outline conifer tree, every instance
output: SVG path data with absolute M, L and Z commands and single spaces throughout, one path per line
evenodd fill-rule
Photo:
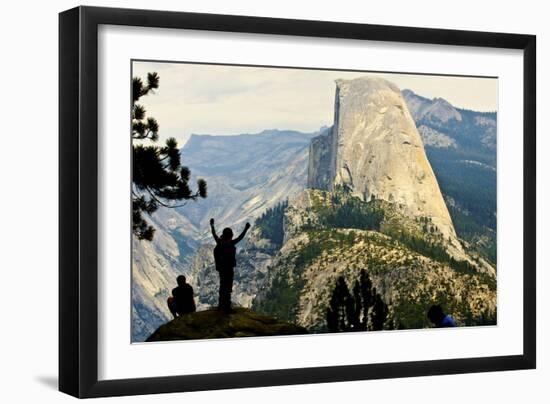
M 393 329 L 395 326 L 393 321 L 387 321 L 389 312 L 388 306 L 384 302 L 381 296 L 373 285 L 367 272 L 362 270 L 358 280 L 355 283 L 351 294 L 343 276 L 338 278 L 330 300 L 326 315 L 327 325 L 328 330 L 332 332 L 362 331 L 373 330 Z
M 361 315 L 363 311 L 363 308 L 361 294 L 361 286 L 358 280 L 354 283 L 353 292 L 353 304 L 354 310 L 350 319 L 352 326 L 354 330 L 359 330 L 362 328 Z
M 372 304 L 373 298 L 372 283 L 368 274 L 364 269 L 362 269 L 359 280 L 360 284 L 361 302 L 363 317 L 360 329 L 364 331 L 368 329 L 369 310 Z
M 349 322 L 347 318 L 346 308 L 349 307 L 349 302 L 351 297 L 346 283 L 343 277 L 339 277 L 337 281 L 331 297 L 327 311 L 327 326 L 329 330 L 334 332 L 339 331 L 349 331 Z
M 388 313 L 388 307 L 383 301 L 380 295 L 376 292 L 376 288 L 374 288 L 373 291 L 374 298 L 371 317 L 372 326 L 372 330 L 384 330 L 384 325 L 386 321 Z
M 173 138 L 168 138 L 163 146 L 157 145 L 159 126 L 155 118 L 146 116 L 146 110 L 142 105 L 137 103 L 141 97 L 154 92 L 159 86 L 159 75 L 155 72 L 148 73 L 146 85 L 139 76 L 133 78 L 132 95 L 133 99 L 132 112 L 132 160 L 132 207 L 133 233 L 138 239 L 152 241 L 155 229 L 147 222 L 143 216 L 145 214 L 151 215 L 161 206 L 168 208 L 175 208 L 183 206 L 189 200 L 207 197 L 207 186 L 205 181 L 200 178 L 197 182 L 197 191 L 192 191 L 189 186 L 190 170 L 181 164 L 177 141 Z

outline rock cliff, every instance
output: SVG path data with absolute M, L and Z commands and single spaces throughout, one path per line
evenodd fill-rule
M 310 148 L 310 164 L 308 170 L 308 187 L 331 191 L 340 185 L 365 201 L 375 198 L 395 203 L 414 217 L 426 217 L 433 223 L 446 241 L 452 254 L 458 258 L 465 259 L 464 252 L 457 238 L 453 224 L 435 176 L 426 156 L 422 141 L 407 105 L 398 87 L 387 80 L 367 77 L 336 81 L 334 127 L 313 139 Z

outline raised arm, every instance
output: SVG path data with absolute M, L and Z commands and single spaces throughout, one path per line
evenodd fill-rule
M 240 242 L 245 236 L 247 232 L 250 227 L 250 224 L 247 222 L 244 229 L 240 235 L 235 239 L 233 241 L 234 244 L 236 244 Z
M 212 217 L 210 220 L 211 231 L 214 238 L 217 243 L 219 240 L 219 238 L 216 233 L 214 225 L 214 220 Z

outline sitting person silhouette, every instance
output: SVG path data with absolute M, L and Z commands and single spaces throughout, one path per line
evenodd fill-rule
M 453 327 L 457 327 L 455 320 L 449 315 L 444 313 L 443 308 L 439 305 L 432 305 L 428 311 L 427 315 L 431 322 L 435 324 L 436 327 L 440 328 Z
M 246 223 L 245 227 L 241 234 L 234 240 L 231 228 L 225 228 L 222 233 L 221 237 L 217 236 L 214 225 L 213 217 L 210 221 L 211 231 L 216 243 L 214 250 L 215 267 L 219 274 L 220 280 L 218 309 L 229 311 L 231 310 L 231 296 L 233 283 L 234 271 L 236 264 L 236 244 L 242 240 L 250 227 L 250 223 Z
M 167 302 L 169 307 L 170 311 L 175 318 L 184 314 L 194 312 L 196 311 L 196 308 L 194 300 L 194 292 L 192 286 L 186 282 L 185 276 L 181 275 L 177 277 L 177 282 L 178 286 L 172 290 L 172 296 L 169 297 Z

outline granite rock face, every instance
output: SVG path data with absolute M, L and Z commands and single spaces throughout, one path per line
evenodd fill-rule
M 327 189 L 331 186 L 331 155 L 333 135 L 332 137 L 333 127 L 330 127 L 318 136 L 312 139 L 310 144 L 309 151 L 308 167 L 307 186 L 308 188 Z
M 331 191 L 340 186 L 366 201 L 376 197 L 399 205 L 412 216 L 429 218 L 449 244 L 449 250 L 455 256 L 463 258 L 464 254 L 435 176 L 426 156 L 423 143 L 408 107 L 398 87 L 389 81 L 377 78 L 363 77 L 355 80 L 336 80 L 335 115 L 333 128 L 313 139 L 310 148 L 310 165 L 308 171 L 308 187 Z
M 426 147 L 446 148 L 450 146 L 463 152 L 469 154 L 472 148 L 480 149 L 486 160 L 496 160 L 497 127 L 496 112 L 484 112 L 462 109 L 454 106 L 444 99 L 440 98 L 429 99 L 419 95 L 408 89 L 404 89 L 402 94 L 415 121 Z M 476 158 L 480 158 L 478 153 Z
M 424 125 L 420 125 L 418 128 L 419 133 L 422 139 L 424 146 L 430 146 L 436 148 L 442 148 L 447 149 L 449 148 L 456 149 L 457 147 L 456 141 L 452 138 L 428 126 Z

